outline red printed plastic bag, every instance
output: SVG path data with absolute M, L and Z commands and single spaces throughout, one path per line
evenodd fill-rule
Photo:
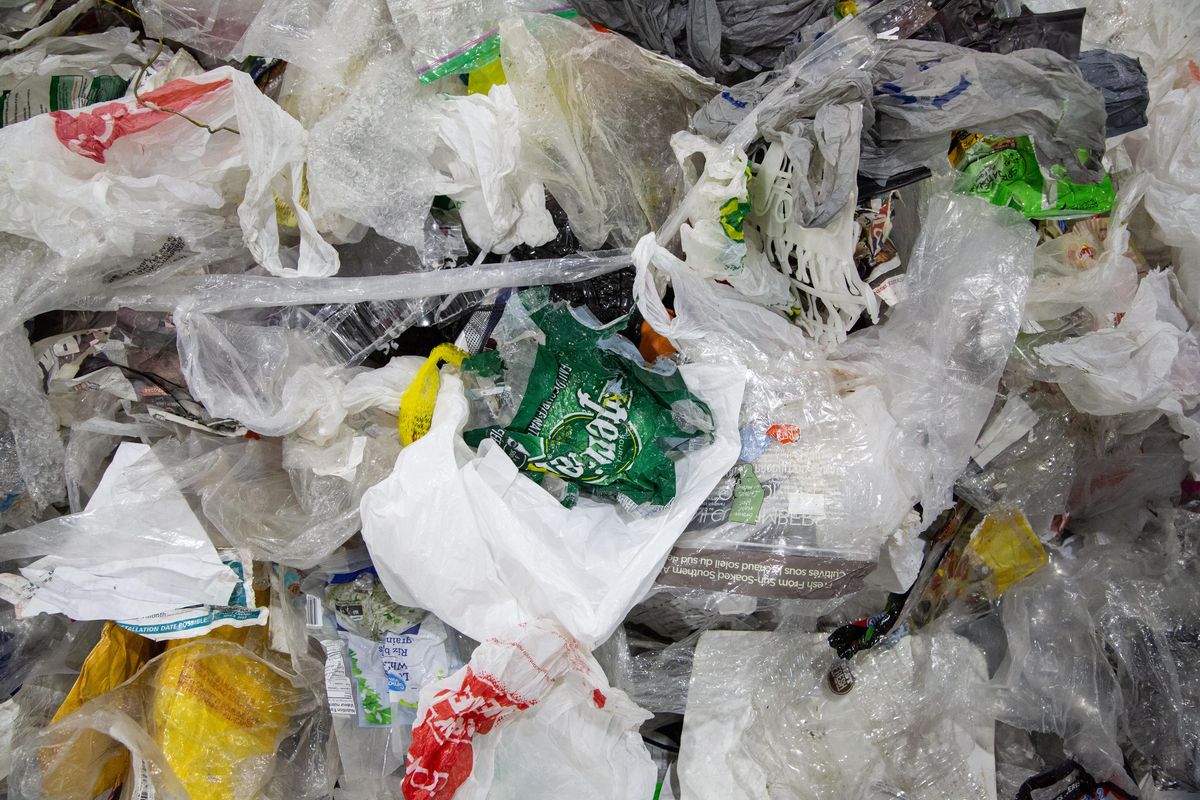
M 657 772 L 639 735 L 639 725 L 651 715 L 634 704 L 623 691 L 610 687 L 594 657 L 573 638 L 548 622 L 517 626 L 502 637 L 486 640 L 476 649 L 469 664 L 445 680 L 422 688 L 403 787 L 406 800 L 482 800 L 488 797 L 554 798 L 567 797 L 642 800 L 653 796 Z
M 240 226 L 244 243 L 256 260 L 275 275 L 329 276 L 339 268 L 336 251 L 322 239 L 301 200 L 302 172 L 307 150 L 307 133 L 300 124 L 259 91 L 247 74 L 225 67 L 191 78 L 181 78 L 141 94 L 69 111 L 55 111 L 0 129 L 0 230 L 43 242 L 54 253 L 71 261 L 90 264 L 143 254 L 169 236 L 183 239 L 186 246 L 199 250 L 204 239 Z M 301 239 L 297 266 L 285 266 L 281 258 L 275 198 L 286 199 L 294 212 Z

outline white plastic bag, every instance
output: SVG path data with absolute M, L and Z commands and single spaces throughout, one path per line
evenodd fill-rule
M 239 582 L 235 573 L 225 565 L 179 489 L 147 445 L 123 443 L 85 511 L 5 535 L 0 542 L 0 560 L 49 554 L 14 574 L 0 575 L 0 597 L 16 605 L 19 617 L 43 613 L 62 613 L 74 619 L 126 619 L 146 616 L 198 604 L 227 605 Z
M 259 91 L 247 74 L 225 67 L 191 79 L 179 79 L 141 95 L 143 104 L 132 98 L 38 116 L 0 130 L 0 230 L 45 243 L 58 257 L 84 263 L 137 255 L 172 235 L 201 238 L 226 228 L 235 208 L 247 248 L 262 265 L 275 275 L 331 276 L 338 268 L 337 252 L 321 238 L 300 199 L 307 138 L 304 128 Z M 292 269 L 280 261 L 275 195 L 288 197 L 296 215 L 301 235 L 298 267 Z M 213 129 L 214 133 L 146 103 L 181 112 Z
M 1155 271 L 1143 278 L 1130 309 L 1115 327 L 1098 330 L 1073 339 L 1038 347 L 1035 352 L 1045 364 L 1053 368 L 1062 391 L 1077 409 L 1093 415 L 1102 416 L 1158 410 L 1178 414 L 1200 402 L 1200 341 L 1172 299 L 1170 273 Z
M 442 97 L 437 105 L 437 131 L 440 141 L 433 151 L 434 164 L 442 175 L 437 191 L 456 201 L 466 235 L 481 248 L 496 253 L 506 253 L 519 243 L 536 248 L 557 236 L 557 229 L 545 205 L 545 187 L 520 160 L 519 112 L 511 88 L 498 84 L 486 94 Z
M 479 641 L 522 622 L 552 619 L 585 645 L 593 648 L 607 638 L 651 584 L 676 538 L 740 450 L 737 423 L 745 372 L 738 368 L 691 365 L 680 368 L 689 390 L 710 408 L 715 425 L 714 443 L 685 454 L 676 464 L 677 494 L 668 507 L 640 518 L 613 504 L 583 497 L 569 510 L 517 469 L 507 455 L 487 440 L 474 455 L 461 438 L 468 412 L 461 381 L 454 374 L 443 374 L 430 433 L 402 450 L 391 475 L 364 494 L 361 508 L 363 536 L 389 595 L 401 604 L 427 608 L 449 624 Z
M 530 800 L 570 797 L 612 800 L 645 800 L 653 795 L 656 771 L 638 731 L 650 714 L 637 707 L 622 690 L 610 687 L 597 662 L 584 647 L 555 625 L 540 622 L 521 626 L 480 644 L 468 664 L 448 679 L 422 687 L 404 783 L 405 800 L 499 800 L 503 798 Z

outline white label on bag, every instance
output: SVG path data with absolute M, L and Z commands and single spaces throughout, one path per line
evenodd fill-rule
M 154 800 L 156 795 L 147 763 L 134 755 L 134 763 L 131 771 L 134 781 L 130 796 L 131 800 Z
M 329 710 L 334 716 L 355 716 L 357 712 L 350 678 L 346 670 L 344 659 L 344 643 L 340 641 L 323 641 L 322 645 L 326 653 L 325 681 Z
M 310 628 L 322 628 L 322 607 L 320 599 L 315 596 L 310 594 L 305 594 L 305 610 L 306 626 Z
M 905 275 L 897 275 L 885 279 L 879 286 L 875 287 L 874 291 L 879 298 L 890 306 L 895 306 L 904 300 L 907 295 L 907 289 L 904 283 L 905 279 Z
M 793 515 L 800 515 L 822 520 L 826 516 L 825 509 L 825 497 L 822 495 L 799 491 L 792 491 L 787 494 L 788 502 L 788 514 Z

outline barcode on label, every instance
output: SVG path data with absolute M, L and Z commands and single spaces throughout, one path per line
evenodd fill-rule
M 131 800 L 153 800 L 156 796 L 148 765 L 145 761 L 135 756 L 135 761 L 132 771 L 134 781 L 130 796 Z
M 318 628 L 322 627 L 322 610 L 321 601 L 316 596 L 309 594 L 305 594 L 305 605 L 306 626 L 310 628 Z

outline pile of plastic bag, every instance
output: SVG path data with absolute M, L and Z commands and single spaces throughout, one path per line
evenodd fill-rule
M 571 797 L 616 800 L 1193 800 L 1200 797 L 1200 54 L 1200 17 L 1189 0 L 668 0 L 550 4 L 519 0 L 0 0 L 0 779 L 8 797 L 51 800 L 452 800 Z

